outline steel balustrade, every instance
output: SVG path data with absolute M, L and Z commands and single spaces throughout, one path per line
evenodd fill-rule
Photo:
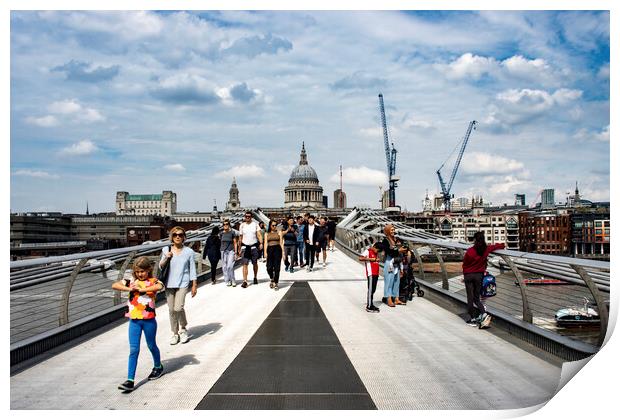
M 158 241 L 135 246 L 116 249 L 72 254 L 61 256 L 14 261 L 10 263 L 11 347 L 11 364 L 15 363 L 37 354 L 76 336 L 66 332 L 72 328 L 80 328 L 80 324 L 92 323 L 94 329 L 122 316 L 125 306 L 121 293 L 111 289 L 111 283 L 125 277 L 131 263 L 137 256 L 147 256 L 158 261 L 162 248 L 171 242 L 166 239 Z M 216 222 L 207 227 L 187 232 L 186 244 L 205 241 L 210 234 L 213 227 L 222 225 Z M 237 213 L 229 219 L 233 225 L 242 220 L 242 213 Z M 64 334 L 67 338 L 53 341 L 51 337 Z M 210 274 L 209 270 L 199 276 L 201 280 Z M 18 353 L 22 347 L 30 347 L 21 354 Z M 80 334 L 89 331 L 85 327 L 80 330 Z M 40 344 L 47 339 L 48 344 Z
M 603 292 L 610 292 L 610 262 L 504 250 L 493 252 L 500 258 L 499 262 L 489 261 L 500 269 L 509 268 L 515 276 L 517 286 L 519 287 L 522 303 L 521 319 L 528 323 L 533 324 L 533 315 L 522 271 L 550 276 L 576 285 L 585 286 L 590 292 L 597 306 L 601 324 L 597 342 L 598 346 L 603 344 L 608 322 L 608 310 Z M 448 291 L 449 285 L 447 268 L 442 256 L 441 250 L 454 252 L 462 258 L 465 252 L 471 245 L 412 228 L 400 222 L 396 222 L 375 210 L 356 209 L 337 225 L 336 238 L 339 244 L 358 254 L 362 252 L 371 242 L 384 240 L 383 228 L 388 224 L 393 224 L 397 231 L 397 237 L 408 243 L 418 264 L 419 278 L 425 282 L 424 265 L 420 250 L 429 249 L 439 263 L 442 279 L 441 288 Z

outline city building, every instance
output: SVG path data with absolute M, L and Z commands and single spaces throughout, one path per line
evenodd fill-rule
M 526 195 L 524 194 L 515 194 L 515 202 L 514 204 L 518 206 L 525 206 L 526 204 Z
M 10 246 L 19 246 L 22 244 L 47 243 L 54 243 L 72 241 L 78 240 L 72 230 L 71 217 L 57 213 L 18 213 L 10 215 Z
M 609 211 L 588 211 L 584 209 L 577 209 L 572 215 L 572 254 L 576 257 L 582 257 L 594 258 L 602 256 L 609 256 L 610 252 L 610 215 Z
M 347 207 L 347 202 L 346 193 L 340 189 L 338 189 L 334 191 L 333 196 L 333 204 L 334 202 L 333 207 L 343 209 Z
M 232 184 L 229 190 L 229 199 L 225 206 L 226 211 L 239 211 L 240 208 L 239 193 L 235 178 L 233 178 Z
M 130 215 L 143 216 L 147 215 L 170 216 L 176 212 L 177 208 L 177 202 L 176 193 L 169 191 L 163 191 L 162 194 L 143 194 L 133 195 L 126 192 L 120 191 L 116 193 L 116 215 L 121 216 Z
M 305 148 L 305 143 L 302 143 L 302 149 L 300 155 L 299 165 L 293 169 L 289 178 L 288 185 L 284 191 L 285 198 L 284 203 L 284 208 L 314 208 L 318 209 L 325 208 L 323 201 L 323 188 L 320 186 L 318 177 L 315 170 L 309 165 Z
M 434 233 L 449 237 L 455 240 L 469 243 L 473 241 L 473 237 L 476 232 L 484 232 L 485 239 L 488 244 L 505 243 L 507 249 L 517 250 L 519 245 L 518 237 L 519 233 L 518 228 L 518 216 L 514 214 L 486 213 L 477 215 L 473 214 L 450 214 L 434 216 Z
M 547 254 L 566 255 L 571 251 L 571 236 L 572 232 L 571 221 L 571 214 L 567 212 L 549 212 L 537 213 L 529 211 L 519 213 L 519 251 L 532 252 Z
M 541 193 L 541 207 L 544 211 L 544 209 L 548 209 L 555 208 L 554 193 L 554 189 L 543 189 Z

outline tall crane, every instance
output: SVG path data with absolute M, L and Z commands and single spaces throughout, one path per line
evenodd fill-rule
M 397 182 L 400 178 L 396 176 L 396 159 L 397 151 L 392 143 L 391 148 L 389 140 L 387 124 L 384 106 L 383 95 L 379 92 L 379 102 L 380 114 L 383 131 L 384 144 L 386 159 L 388 179 L 389 180 L 388 197 L 388 207 L 396 207 L 395 190 L 397 186 Z
M 477 123 L 474 119 L 469 124 L 465 135 L 461 141 L 461 147 L 450 177 L 449 181 L 446 186 L 446 184 L 443 179 L 440 171 L 446 163 L 452 154 L 448 158 L 440 167 L 436 172 L 437 173 L 442 191 L 442 197 L 444 205 L 444 209 L 447 211 L 450 211 L 450 201 L 452 197 L 450 193 L 451 189 L 469 138 Z

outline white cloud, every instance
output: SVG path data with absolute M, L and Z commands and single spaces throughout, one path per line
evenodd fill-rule
M 597 74 L 597 77 L 600 79 L 605 80 L 609 80 L 610 76 L 610 67 L 609 63 L 605 64 L 606 65 L 601 66 Z
M 48 106 L 48 110 L 53 113 L 58 114 L 73 114 L 81 111 L 82 107 L 77 100 L 73 99 L 67 100 L 54 102 Z
M 461 164 L 461 169 L 464 174 L 473 175 L 509 174 L 523 170 L 525 166 L 522 162 L 510 159 L 497 155 L 479 152 L 472 152 L 467 155 L 467 159 L 464 159 Z
M 256 165 L 242 165 L 238 166 L 234 166 L 228 170 L 218 172 L 214 176 L 217 178 L 231 178 L 235 177 L 238 179 L 245 178 L 264 177 L 265 175 L 264 169 Z
M 602 128 L 600 132 L 591 131 L 584 128 L 580 129 L 574 134 L 573 138 L 583 141 L 589 141 L 594 140 L 602 142 L 610 142 L 610 126 L 608 125 Z
M 182 164 L 178 163 L 174 164 L 169 164 L 164 166 L 164 169 L 176 172 L 182 172 L 186 170 Z
M 450 79 L 472 79 L 476 80 L 481 78 L 484 74 L 490 74 L 496 72 L 498 68 L 498 62 L 493 58 L 478 56 L 471 53 L 465 53 L 455 60 L 446 65 L 437 65 L 436 67 L 446 75 Z
M 24 120 L 29 124 L 34 125 L 42 127 L 51 127 L 56 126 L 58 125 L 58 121 L 55 117 L 51 115 L 46 115 L 48 116 L 38 117 L 28 117 Z
M 67 147 L 62 149 L 60 153 L 63 155 L 72 156 L 79 156 L 88 155 L 94 153 L 100 149 L 90 140 L 86 139 L 78 142 Z
M 407 129 L 411 128 L 416 129 L 422 129 L 426 130 L 430 129 L 434 129 L 436 127 L 430 122 L 425 120 L 417 119 L 416 119 L 412 117 L 408 117 L 403 121 L 402 126 Z
M 13 175 L 20 176 L 24 176 L 36 178 L 49 179 L 57 179 L 60 177 L 57 175 L 48 173 L 48 172 L 36 170 L 25 169 L 21 169 L 14 172 L 13 171 Z
M 71 116 L 80 121 L 91 122 L 103 121 L 105 118 L 97 109 L 83 107 L 76 99 L 69 99 L 67 100 L 54 102 L 48 106 L 48 110 L 52 113 L 62 115 Z
M 385 172 L 361 166 L 362 167 L 353 167 L 343 168 L 342 172 L 343 184 L 357 185 L 362 186 L 379 186 L 386 185 L 388 182 L 387 176 Z M 338 172 L 330 177 L 330 182 L 336 183 L 340 183 L 340 173 Z

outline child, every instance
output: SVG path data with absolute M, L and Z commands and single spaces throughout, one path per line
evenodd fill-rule
M 131 392 L 134 388 L 134 380 L 140 348 L 141 333 L 144 332 L 147 345 L 153 357 L 154 367 L 147 380 L 153 380 L 159 378 L 163 372 L 163 367 L 160 360 L 160 352 L 156 343 L 157 324 L 155 317 L 155 297 L 157 292 L 163 289 L 163 284 L 153 276 L 153 263 L 146 257 L 138 257 L 133 265 L 133 280 L 123 279 L 113 284 L 112 289 L 129 292 L 128 309 L 125 316 L 129 318 L 129 339 L 130 349 L 127 380 L 117 387 L 124 391 Z
M 376 289 L 377 283 L 379 276 L 379 263 L 378 253 L 381 248 L 381 243 L 377 242 L 367 249 L 363 253 L 359 258 L 359 261 L 366 262 L 365 267 L 365 271 L 368 283 L 368 287 L 366 311 L 368 312 L 377 313 L 381 311 L 373 303 L 373 296 Z

